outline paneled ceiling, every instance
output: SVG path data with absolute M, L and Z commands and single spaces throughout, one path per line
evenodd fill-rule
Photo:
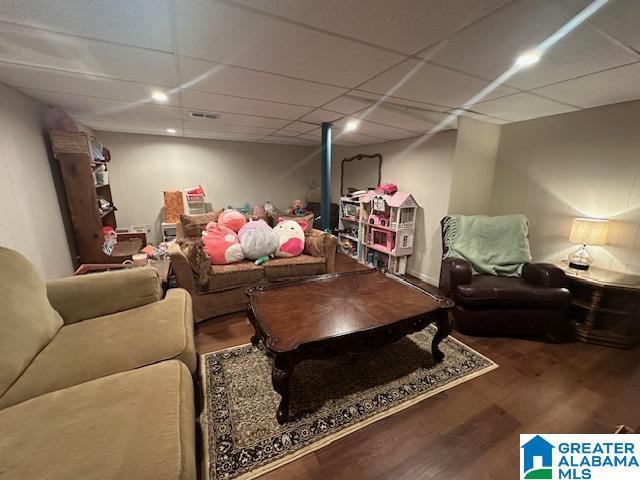
M 175 129 L 175 136 L 292 144 L 317 145 L 321 121 L 334 121 L 339 131 L 351 117 L 362 119 L 356 132 L 335 134 L 336 143 L 347 145 L 372 144 L 455 127 L 458 114 L 497 123 L 507 123 L 640 98 L 640 0 L 613 0 L 547 51 L 538 63 L 495 85 L 493 81 L 512 66 L 515 58 L 549 37 L 589 4 L 588 0 L 75 0 L 1 0 L 0 5 L 0 80 L 47 104 L 61 108 L 78 121 L 97 130 L 168 135 L 167 129 Z M 192 118 L 193 111 L 216 113 L 215 121 Z M 169 98 L 164 104 L 150 99 L 153 91 L 165 92 Z

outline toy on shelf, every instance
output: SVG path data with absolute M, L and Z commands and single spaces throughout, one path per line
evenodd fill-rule
M 375 189 L 375 193 L 381 194 L 392 195 L 398 191 L 398 187 L 394 184 L 389 183 L 387 184 L 382 184 L 378 185 Z
M 378 228 L 372 227 L 369 234 L 369 246 L 373 247 L 377 249 L 381 249 L 388 253 L 393 252 L 395 245 L 395 236 L 394 232 L 387 230 L 383 230 Z
M 368 223 L 371 225 L 379 225 L 385 227 L 389 226 L 389 217 L 387 216 L 383 213 L 377 212 L 379 213 L 370 213 L 368 219 Z
M 198 186 L 185 189 L 185 194 L 189 211 L 189 214 L 202 214 L 206 213 L 206 207 L 205 203 L 204 198 L 206 194 L 202 185 L 198 185 Z
M 304 216 L 308 214 L 309 213 L 306 209 L 306 205 L 304 201 L 299 199 L 293 201 L 292 206 L 290 209 L 290 214 L 297 216 Z

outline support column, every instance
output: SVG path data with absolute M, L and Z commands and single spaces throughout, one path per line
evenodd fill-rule
M 321 180 L 321 224 L 324 231 L 330 231 L 330 212 L 331 196 L 330 192 L 331 184 L 332 143 L 331 132 L 332 124 L 324 121 L 321 125 L 322 140 L 321 149 L 322 177 Z

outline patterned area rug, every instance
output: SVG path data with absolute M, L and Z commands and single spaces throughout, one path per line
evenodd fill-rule
M 277 423 L 275 414 L 280 398 L 271 386 L 270 361 L 261 348 L 249 344 L 203 355 L 201 369 L 205 391 L 205 406 L 201 418 L 205 439 L 205 470 L 210 480 L 253 478 L 322 447 L 341 437 L 447 389 L 497 368 L 495 363 L 450 336 L 439 345 L 446 357 L 442 363 L 434 364 L 429 347 L 436 328 L 431 326 L 375 351 L 347 355 L 329 360 L 309 360 L 295 366 L 291 380 L 290 422 L 282 426 Z

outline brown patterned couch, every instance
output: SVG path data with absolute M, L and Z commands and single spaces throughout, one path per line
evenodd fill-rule
M 183 215 L 179 224 L 177 242 L 169 250 L 172 267 L 179 287 L 186 289 L 191 294 L 193 301 L 194 321 L 198 322 L 214 317 L 244 310 L 248 304 L 245 292 L 248 288 L 261 284 L 333 272 L 337 242 L 336 236 L 313 229 L 305 236 L 305 248 L 301 256 L 292 258 L 280 258 L 272 259 L 257 267 L 251 260 L 227 265 L 211 265 L 202 247 L 200 233 L 209 221 L 215 221 L 217 213 L 189 216 Z

